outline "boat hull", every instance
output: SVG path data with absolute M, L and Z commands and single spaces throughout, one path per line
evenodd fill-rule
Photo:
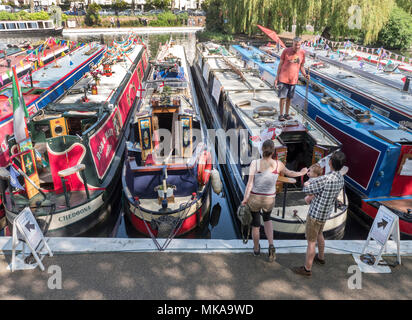
M 209 183 L 200 199 L 184 210 L 177 211 L 170 215 L 157 212 L 154 214 L 145 212 L 144 209 L 137 205 L 132 203 L 125 197 L 123 208 L 124 206 L 125 213 L 135 230 L 144 235 L 149 237 L 151 234 L 157 237 L 162 236 L 159 232 L 159 228 L 165 228 L 160 226 L 161 217 L 169 216 L 170 217 L 177 218 L 185 216 L 182 223 L 181 227 L 177 232 L 175 236 L 182 236 L 193 230 L 201 224 L 203 220 L 208 214 L 210 210 L 211 199 L 210 188 L 210 183 Z M 151 223 L 152 220 L 159 221 L 155 224 Z M 169 232 L 164 236 L 166 237 L 170 234 Z M 157 201 L 157 199 L 153 199 L 153 201 Z M 166 231 L 168 226 L 165 226 Z
M 63 27 L 59 28 L 42 29 L 24 30 L 18 30 L 18 32 L 15 31 L 17 30 L 5 31 L 1 31 L 0 34 L 0 38 L 5 38 L 7 37 L 20 38 L 37 36 L 41 37 L 48 36 L 61 36 L 63 32 Z

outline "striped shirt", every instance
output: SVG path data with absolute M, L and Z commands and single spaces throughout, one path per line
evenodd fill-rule
M 313 179 L 309 185 L 303 188 L 303 192 L 310 194 L 316 194 L 316 196 L 311 202 L 308 214 L 310 217 L 319 221 L 326 221 L 331 213 L 335 203 L 336 199 L 340 192 L 343 188 L 344 184 L 344 179 L 342 175 L 338 171 L 334 171 L 326 175 Z

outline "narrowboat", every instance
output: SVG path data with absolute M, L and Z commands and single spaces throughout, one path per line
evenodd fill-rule
M 329 87 L 334 89 L 374 111 L 381 114 L 402 125 L 412 129 L 412 86 L 410 82 L 412 74 L 404 70 L 401 71 L 403 64 L 397 64 L 393 63 L 391 67 L 385 65 L 378 69 L 375 65 L 372 65 L 368 59 L 364 60 L 354 54 L 349 54 L 353 51 L 346 49 L 341 49 L 341 51 L 333 52 L 327 47 L 320 45 L 315 47 L 302 45 L 302 49 L 306 50 L 306 68 L 310 67 L 309 71 L 311 78 L 316 80 Z M 269 44 L 259 47 L 260 50 L 274 57 L 279 58 L 283 50 L 282 48 L 273 46 Z
M 55 26 L 53 20 L 32 20 L 30 21 L 0 21 L 0 37 L 11 37 L 9 36 L 18 37 L 43 36 L 55 36 L 62 35 L 63 27 L 59 27 Z
M 243 60 L 228 52 L 224 47 L 210 43 L 202 43 L 197 45 L 193 68 L 204 113 L 210 127 L 225 133 L 217 147 L 219 162 L 232 189 L 231 199 L 236 208 L 242 201 L 248 179 L 248 172 L 251 161 L 260 158 L 259 146 L 265 139 L 273 139 L 276 149 L 275 157 L 286 165 L 288 169 L 298 171 L 323 159 L 340 147 L 340 143 L 331 136 L 315 122 L 299 110 L 292 106 L 291 110 L 295 113 L 294 119 L 283 123 L 278 121 L 278 111 L 279 99 L 270 83 L 264 80 L 257 71 L 247 67 Z M 304 200 L 305 195 L 302 191 L 304 180 L 292 181 L 280 176 L 278 180 L 276 203 L 271 215 L 275 238 L 294 239 L 304 238 L 307 214 L 309 207 Z M 344 189 L 338 197 L 334 210 L 325 225 L 325 236 L 329 239 L 341 239 L 344 235 L 347 213 L 347 200 Z
M 144 88 L 145 94 L 140 111 L 134 116 L 132 128 L 127 143 L 125 161 L 122 174 L 125 213 L 136 230 L 145 235 L 154 238 L 165 238 L 169 239 L 186 234 L 201 224 L 204 217 L 209 213 L 211 196 L 210 192 L 212 163 L 211 153 L 208 146 L 206 127 L 201 119 L 198 102 L 191 73 L 184 48 L 171 40 L 159 48 L 159 52 L 152 64 L 152 70 Z
M 28 112 L 31 115 L 43 108 L 48 104 L 57 100 L 63 95 L 89 71 L 91 66 L 98 64 L 106 50 L 106 47 L 97 43 L 91 43 L 86 46 L 81 46 L 71 50 L 68 54 L 55 59 L 26 75 L 19 80 L 20 85 Z M 12 94 L 12 87 L 9 85 L 0 89 L 0 166 L 5 166 L 8 162 L 9 155 L 8 148 L 7 136 L 13 134 L 13 107 L 10 101 Z M 17 74 L 20 68 L 16 68 Z
M 109 215 L 113 206 L 119 203 L 121 195 L 120 184 L 121 166 L 125 148 L 125 138 L 129 136 L 131 119 L 140 104 L 139 91 L 147 75 L 148 57 L 146 47 L 135 35 L 131 35 L 121 42 L 114 41 L 107 51 L 104 58 L 99 62 L 72 87 L 67 90 L 62 98 L 56 103 L 51 103 L 31 115 L 28 124 L 31 141 L 24 149 L 21 142 L 18 147 L 14 141 L 14 136 L 9 139 L 10 161 L 23 173 L 25 189 L 18 193 L 9 184 L 2 192 L 9 227 L 18 213 L 25 207 L 30 207 L 46 236 L 78 236 L 90 230 Z
M 412 134 L 410 130 L 351 99 L 345 95 L 314 80 L 310 80 L 308 87 L 308 98 L 307 106 L 308 116 L 342 144 L 342 151 L 346 154 L 349 171 L 345 178 L 349 200 L 350 211 L 370 223 L 375 216 L 381 204 L 386 206 L 399 216 L 401 234 L 403 238 L 409 238 L 412 234 Z M 261 76 L 272 84 L 276 76 L 278 62 L 270 63 L 261 62 L 260 56 L 265 52 L 252 47 L 233 46 L 232 49 L 236 52 L 246 61 L 249 66 L 258 70 Z M 305 79 L 301 79 L 301 83 L 296 86 L 295 96 L 291 103 L 299 108 L 305 107 L 306 86 Z
M 13 47 L 1 50 L 0 52 L 3 52 L 3 56 L 0 56 L 1 61 L 0 68 L 0 88 L 11 82 L 10 73 L 11 66 L 16 66 L 18 76 L 20 77 L 28 74 L 28 73 L 33 67 L 35 60 L 39 64 L 44 65 L 59 57 L 63 54 L 67 54 L 70 49 L 70 47 L 67 40 L 56 40 L 53 38 L 49 38 L 41 44 L 34 46 L 28 45 L 27 51 L 20 48 L 15 48 Z M 41 68 L 40 65 L 37 67 Z

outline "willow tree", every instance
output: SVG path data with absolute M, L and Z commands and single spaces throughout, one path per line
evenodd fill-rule
M 390 13 L 395 3 L 404 0 L 209 0 L 215 4 L 215 8 L 219 7 L 219 15 L 222 19 L 223 23 L 222 29 L 228 33 L 242 33 L 250 35 L 258 33 L 256 25 L 260 24 L 279 32 L 284 30 L 292 32 L 292 26 L 296 24 L 296 34 L 301 35 L 306 29 L 306 25 L 310 24 L 314 26 L 316 32 L 321 33 L 326 29 L 330 32 L 331 36 L 336 39 L 344 37 L 359 38 L 366 44 L 376 41 L 379 32 L 389 19 Z M 212 10 L 209 15 L 217 15 Z M 216 29 L 215 25 L 211 27 Z

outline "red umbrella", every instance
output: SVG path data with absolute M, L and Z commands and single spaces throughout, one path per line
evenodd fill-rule
M 267 28 L 263 27 L 259 25 L 257 25 L 266 35 L 277 43 L 279 43 L 282 47 L 286 48 L 285 44 L 282 41 L 278 36 L 276 32 Z

